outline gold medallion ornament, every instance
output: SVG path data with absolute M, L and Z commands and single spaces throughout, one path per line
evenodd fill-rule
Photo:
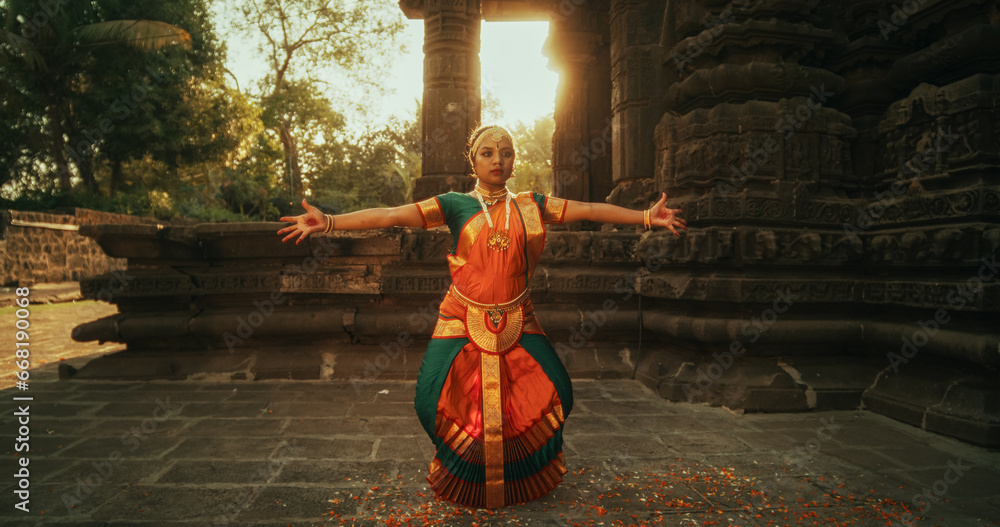
M 498 196 L 503 196 L 505 199 L 505 223 L 503 231 L 495 230 L 492 219 L 490 215 L 482 193 L 477 184 L 476 189 L 476 196 L 480 204 L 487 223 L 489 228 L 489 233 L 487 239 L 487 246 L 491 249 L 499 251 L 504 251 L 510 246 L 510 239 L 507 233 L 509 227 L 511 211 L 510 212 L 511 194 L 505 187 Z
M 466 321 L 469 339 L 481 349 L 491 353 L 502 353 L 508 350 L 519 341 L 524 327 L 524 314 L 521 306 L 528 300 L 531 290 L 527 288 L 511 301 L 501 304 L 484 304 L 471 300 L 452 286 L 450 292 L 458 302 L 467 307 Z
M 491 231 L 487 240 L 487 246 L 492 249 L 500 251 L 506 250 L 510 244 L 510 240 L 507 234 L 501 231 Z
M 491 353 L 502 353 L 508 350 L 518 342 L 523 330 L 523 314 L 520 308 L 505 312 L 493 312 L 469 306 L 466 321 L 470 339 L 480 348 Z

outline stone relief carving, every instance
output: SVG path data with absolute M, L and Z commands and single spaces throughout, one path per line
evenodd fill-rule
M 777 240 L 773 231 L 765 230 L 759 230 L 754 234 L 753 254 L 754 258 L 760 260 L 772 260 L 778 253 Z

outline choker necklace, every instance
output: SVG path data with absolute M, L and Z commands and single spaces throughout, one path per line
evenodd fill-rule
M 477 191 L 476 196 L 481 206 L 489 228 L 489 234 L 487 240 L 487 246 L 493 250 L 502 251 L 507 249 L 510 244 L 510 240 L 506 232 L 509 228 L 510 214 L 510 193 L 505 188 L 502 196 L 505 197 L 505 223 L 503 231 L 495 230 L 493 223 L 482 194 L 476 186 Z
M 480 200 L 485 201 L 487 205 L 492 205 L 496 203 L 501 199 L 506 198 L 509 192 L 505 186 L 502 190 L 491 192 L 482 189 L 477 183 L 474 187 L 475 192 L 481 197 Z

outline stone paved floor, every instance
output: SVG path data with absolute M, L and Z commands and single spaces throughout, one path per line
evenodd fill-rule
M 816 525 L 883 526 L 887 525 L 1000 526 L 1000 454 L 929 433 L 868 412 L 824 412 L 793 414 L 738 414 L 719 408 L 666 402 L 634 380 L 574 380 L 576 406 L 565 425 L 568 474 L 554 493 L 533 503 L 492 511 L 463 509 L 435 499 L 423 479 L 433 451 L 411 408 L 414 383 L 384 381 L 356 387 L 346 383 L 277 381 L 240 383 L 58 381 L 54 360 L 33 369 L 29 391 L 6 387 L 0 394 L 0 525 L 272 526 L 365 525 L 717 525 L 721 526 Z M 30 453 L 17 452 L 17 407 L 21 396 L 30 396 Z M 77 367 L 88 359 L 76 343 L 53 334 L 45 354 L 72 356 L 66 360 Z M 29 458 L 30 512 L 15 509 L 18 461 Z M 47 322 L 39 311 L 34 321 L 54 332 L 73 310 L 55 311 Z M 0 324 L 9 325 L 9 316 L 0 313 Z
M 635 381 L 574 381 L 577 405 L 566 424 L 566 450 L 569 473 L 560 487 L 541 501 L 492 512 L 462 509 L 433 498 L 424 479 L 432 448 L 412 412 L 413 382 L 383 382 L 361 387 L 338 383 L 276 381 L 239 384 L 57 381 L 51 368 L 39 373 L 29 392 L 6 390 L 0 421 L 5 461 L 0 482 L 0 525 L 296 525 L 654 525 L 903 525 L 908 512 L 927 518 L 909 524 L 953 526 L 1000 525 L 1000 454 L 921 431 L 871 413 L 829 412 L 788 415 L 740 415 L 721 409 L 666 402 Z M 15 396 L 30 394 L 30 513 L 15 510 Z M 926 488 L 935 499 L 914 507 L 912 498 Z

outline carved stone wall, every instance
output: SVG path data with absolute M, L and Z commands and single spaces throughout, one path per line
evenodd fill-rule
M 437 307 L 450 283 L 445 255 L 451 250 L 452 238 L 446 230 L 393 229 L 314 236 L 301 245 L 282 244 L 274 234 L 280 224 L 205 224 L 186 227 L 126 226 L 102 225 L 81 229 L 109 254 L 128 260 L 127 280 L 105 297 L 109 275 L 81 280 L 81 290 L 85 298 L 100 298 L 118 305 L 119 314 L 75 327 L 74 339 L 125 342 L 127 351 L 98 359 L 76 372 L 63 372 L 79 378 L 211 378 L 222 380 L 289 378 L 370 380 L 376 377 L 413 378 L 437 318 Z M 632 233 L 553 232 L 532 283 L 532 299 L 540 320 L 571 374 L 578 377 L 626 376 L 632 373 L 635 359 L 624 356 L 618 342 L 639 331 L 638 297 L 630 291 L 637 239 Z M 387 362 L 369 372 L 374 360 Z
M 881 2 L 675 1 L 664 3 L 616 1 L 611 6 L 613 61 L 623 49 L 658 57 L 647 84 L 659 89 L 656 132 L 628 135 L 641 129 L 657 102 L 636 113 L 618 98 L 648 73 L 649 60 L 614 72 L 615 141 L 646 160 L 613 159 L 615 187 L 608 200 L 630 207 L 646 206 L 657 191 L 666 191 L 691 224 L 691 232 L 678 240 L 666 232 L 645 233 L 636 248 L 638 257 L 663 263 L 642 280 L 642 292 L 657 313 L 644 316 L 645 327 L 664 339 L 656 361 L 649 363 L 647 380 L 667 397 L 755 409 L 810 408 L 825 404 L 858 407 L 858 398 L 841 396 L 853 391 L 865 406 L 915 424 L 984 444 L 1000 441 L 1000 413 L 986 402 L 996 390 L 971 387 L 995 385 L 1000 364 L 1000 273 L 995 262 L 1000 243 L 1000 113 L 997 108 L 1000 43 L 996 2 L 910 2 L 904 6 Z M 962 388 L 917 401 L 900 390 L 937 382 Z M 648 47 L 649 15 L 630 21 L 629 14 L 659 9 L 659 47 Z M 853 377 L 858 382 L 809 383 L 806 371 L 821 377 Z M 653 162 L 655 176 L 645 180 L 631 169 Z M 795 387 L 806 387 L 810 397 L 801 398 Z M 642 150 L 651 137 L 652 153 Z

